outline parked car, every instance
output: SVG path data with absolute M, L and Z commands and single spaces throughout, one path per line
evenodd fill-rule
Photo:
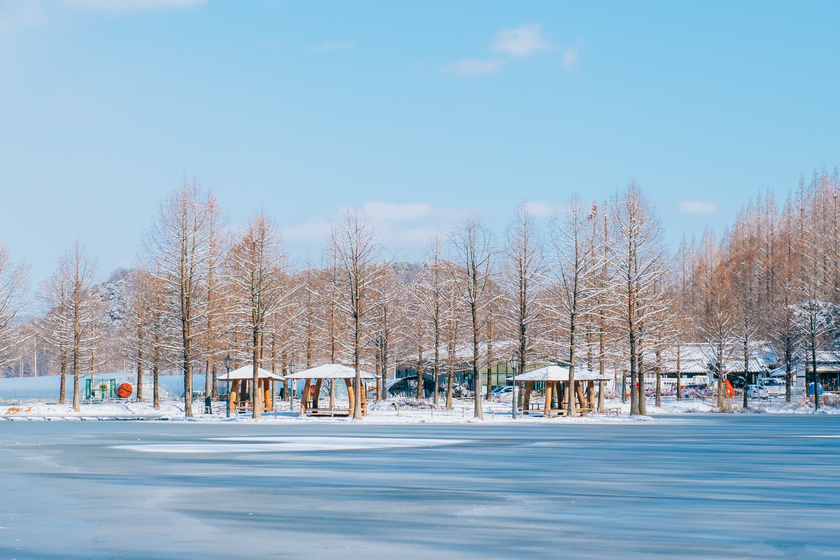
M 752 384 L 747 386 L 747 394 L 749 398 L 768 398 L 768 393 L 765 387 L 760 385 L 754 385 Z
M 708 375 L 696 375 L 692 377 L 692 384 L 703 385 L 707 387 L 713 385 Z
M 784 389 L 784 384 L 773 378 L 766 377 L 757 379 L 757 384 L 764 387 L 770 397 L 783 395 Z
M 513 386 L 506 386 L 504 387 L 498 387 L 491 392 L 491 400 L 494 402 L 507 402 L 511 401 L 513 393 Z
M 690 384 L 683 387 L 681 391 L 681 397 L 685 399 L 694 399 L 711 397 L 713 394 L 713 390 L 705 385 L 699 384 Z
M 727 379 L 732 387 L 736 389 L 743 389 L 745 384 L 744 378 L 740 377 L 733 377 L 735 376 L 727 378 Z

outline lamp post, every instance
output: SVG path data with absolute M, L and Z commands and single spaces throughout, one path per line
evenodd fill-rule
M 516 420 L 517 398 L 516 371 L 519 361 L 519 360 L 514 352 L 511 356 L 509 360 L 513 373 L 513 380 L 512 403 L 512 419 Z
M 293 412 L 294 404 L 294 389 L 291 387 L 295 384 L 296 380 L 288 380 L 289 398 L 289 410 Z M 288 370 L 290 375 L 294 375 L 296 370 L 296 365 L 292 359 L 288 365 Z
M 229 419 L 230 415 L 230 378 L 229 376 L 230 372 L 230 368 L 233 361 L 229 354 L 223 359 L 224 363 L 227 373 L 226 377 L 227 385 L 227 392 L 228 402 L 226 406 L 226 415 Z

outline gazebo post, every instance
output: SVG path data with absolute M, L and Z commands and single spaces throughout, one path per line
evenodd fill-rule
M 264 407 L 266 411 L 272 411 L 273 407 L 271 395 L 270 380 L 266 378 L 261 380 L 262 389 L 263 393 Z
M 344 379 L 346 385 L 349 399 L 349 413 L 352 418 L 355 411 L 355 394 L 353 388 L 353 384 L 349 378 Z
M 552 392 L 552 388 L 553 382 L 549 381 L 545 381 L 545 393 L 544 416 L 550 419 L 551 410 Z
M 598 399 L 598 413 L 604 413 L 604 381 L 602 378 L 599 382 Z
M 319 398 L 323 380 L 319 378 L 316 383 L 315 386 L 312 408 L 315 409 L 319 408 Z
M 580 381 L 575 381 L 575 391 L 580 408 L 586 408 L 586 403 L 582 387 Z
M 307 378 L 305 381 L 303 392 L 300 399 L 300 416 L 305 417 L 309 402 L 311 379 Z
M 557 387 L 558 408 L 562 410 L 563 409 L 567 409 L 567 388 L 568 382 L 564 383 L 561 381 L 556 381 Z
M 236 410 L 236 400 L 238 389 L 238 381 L 234 381 L 230 386 L 228 398 L 228 404 L 229 410 L 231 414 L 235 414 Z
M 523 412 L 522 410 L 523 415 L 528 415 L 530 408 L 530 400 L 531 392 L 533 389 L 533 381 L 527 381 L 525 384 L 525 388 L 523 396 Z
M 588 401 L 588 406 L 590 409 L 590 411 L 594 411 L 595 407 L 595 400 L 594 381 L 590 380 L 591 381 L 587 381 Z

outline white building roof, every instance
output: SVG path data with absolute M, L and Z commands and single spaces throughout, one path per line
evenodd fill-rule
M 533 370 L 516 376 L 516 381 L 568 381 L 569 377 L 569 367 L 551 365 L 545 367 Z M 577 381 L 606 380 L 610 379 L 608 376 L 582 368 L 575 367 L 574 378 Z
M 287 376 L 286 379 L 340 379 L 355 378 L 355 369 L 350 367 L 339 364 L 325 364 Z M 375 375 L 369 372 L 361 371 L 361 379 L 376 379 Z
M 253 380 L 253 369 L 252 365 L 247 365 L 230 372 L 230 374 L 224 373 L 226 374 L 217 375 L 216 379 L 221 381 L 234 380 Z M 284 377 L 268 371 L 262 368 L 258 368 L 258 375 L 259 379 L 265 379 L 284 380 Z

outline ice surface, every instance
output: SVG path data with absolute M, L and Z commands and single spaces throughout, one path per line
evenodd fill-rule
M 456 558 L 762 558 L 837 557 L 840 553 L 840 479 L 840 419 L 837 415 L 696 414 L 654 418 L 639 422 L 506 422 L 446 425 L 291 422 L 0 422 L 0 557 L 4 559 L 78 560 L 91 558 L 162 559 L 342 558 L 433 559 Z M 179 447 L 203 446 L 201 454 L 172 452 Z M 224 445 L 248 447 L 223 453 Z M 163 446 L 140 453 L 135 447 Z
M 254 438 L 212 438 L 216 440 L 230 440 L 249 443 L 220 443 L 209 441 L 190 443 L 115 446 L 115 448 L 154 453 L 251 453 L 282 452 L 375 449 L 405 447 L 423 447 L 463 443 L 463 440 L 453 440 L 418 438 L 373 438 L 351 437 L 293 437 L 275 438 L 258 437 Z

